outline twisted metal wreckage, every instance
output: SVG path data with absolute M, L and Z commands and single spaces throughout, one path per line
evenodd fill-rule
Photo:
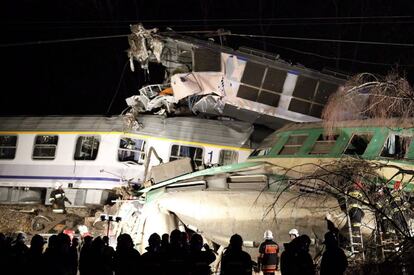
M 375 103 L 375 98 L 382 98 L 382 104 L 395 105 L 383 99 L 393 97 L 390 90 L 373 89 L 372 98 L 367 88 L 390 87 L 393 81 L 401 84 L 396 90 L 403 90 L 402 97 L 410 92 L 405 82 L 395 78 L 384 81 L 369 81 L 370 84 L 345 82 L 344 77 L 332 72 L 319 72 L 286 62 L 271 54 L 247 48 L 235 50 L 206 41 L 180 35 L 172 31 L 160 32 L 156 29 L 147 30 L 141 25 L 133 25 L 128 54 L 132 71 L 137 61 L 146 72 L 151 61 L 165 66 L 165 81 L 159 84 L 146 86 L 139 90 L 139 94 L 126 99 L 129 109 L 115 121 L 121 125 L 115 134 L 120 135 L 127 133 L 144 136 L 153 136 L 157 142 L 168 132 L 170 141 L 185 138 L 187 144 L 205 142 L 203 134 L 211 140 L 217 137 L 209 132 L 215 130 L 214 121 L 220 124 L 220 133 L 229 133 L 223 148 L 231 147 L 230 140 L 243 150 L 249 135 L 263 136 L 276 129 L 258 145 L 254 142 L 263 138 L 250 138 L 255 149 L 245 162 L 203 169 L 206 157 L 192 161 L 203 162 L 198 171 L 184 170 L 176 174 L 183 162 L 173 161 L 161 168 L 151 161 L 150 147 L 139 152 L 139 165 L 129 165 L 144 172 L 145 188 L 134 191 L 132 200 L 130 190 L 105 212 L 122 218 L 118 223 L 103 223 L 98 219 L 90 222 L 114 237 L 122 233 L 130 233 L 140 251 L 144 251 L 150 234 L 171 232 L 175 228 L 201 234 L 220 254 L 234 233 L 242 234 L 246 248 L 255 258 L 264 231 L 271 228 L 279 243 L 288 242 L 288 230 L 296 228 L 313 239 L 312 252 L 317 259 L 322 246 L 321 239 L 328 228 L 345 237 L 343 244 L 352 259 L 383 259 L 390 255 L 397 257 L 411 248 L 413 212 L 412 206 L 414 143 L 414 122 L 409 114 L 404 116 L 404 121 L 391 117 L 380 117 L 368 113 L 363 110 L 383 105 Z M 351 99 L 359 111 L 354 113 L 347 106 L 339 95 L 346 95 L 345 100 L 349 101 L 348 87 L 356 96 Z M 361 223 L 357 232 L 351 205 L 359 205 Z M 114 132 L 114 120 L 105 119 L 101 124 Z M 97 176 L 105 170 L 95 161 Z M 115 144 L 108 151 L 126 151 Z M 101 148 L 117 143 L 102 142 Z M 171 155 L 165 151 L 165 160 L 172 160 Z M 194 114 L 212 120 L 195 119 Z M 149 159 L 144 166 L 141 157 Z M 52 227 L 52 221 L 47 221 L 46 227 Z M 119 140 L 118 136 L 104 135 Z M 111 226 L 107 232 L 103 225 Z M 155 180 L 157 172 L 162 176 Z M 341 110 L 340 115 L 332 110 Z
M 183 37 L 173 32 L 159 34 L 155 29 L 147 31 L 139 24 L 132 27 L 129 54 L 133 70 L 133 60 L 137 60 L 145 70 L 150 62 L 162 63 L 167 69 L 166 85 L 170 90 L 157 85 L 159 93 L 147 88 L 140 89 L 140 95 L 126 99 L 132 108 L 128 116 L 136 117 L 138 113 L 161 107 L 162 111 L 156 110 L 159 114 L 178 112 L 175 105 L 184 98 L 189 99 L 190 111 L 207 115 L 226 116 L 277 129 L 288 121 L 307 122 L 283 127 L 266 138 L 244 163 L 212 168 L 174 178 L 140 190 L 137 195 L 138 199 L 120 203 L 117 214 L 124 220 L 113 228 L 115 234 L 130 232 L 140 250 L 144 252 L 149 234 L 170 232 L 174 228 L 201 233 L 220 253 L 233 233 L 239 233 L 244 237 L 247 250 L 255 257 L 257 245 L 266 229 L 273 230 L 279 243 L 288 242 L 288 229 L 298 228 L 313 239 L 312 251 L 317 259 L 320 255 L 322 235 L 329 229 L 344 237 L 343 246 L 352 260 L 380 260 L 392 255 L 396 259 L 412 248 L 413 224 L 413 195 L 414 123 L 411 117 L 403 121 L 388 117 L 384 120 L 366 117 L 351 117 L 356 120 L 331 123 L 329 128 L 318 122 L 329 96 L 344 82 L 339 78 L 292 65 L 264 53 L 246 49 L 235 51 L 209 43 Z M 354 212 L 355 204 L 363 212 L 359 215 L 360 225 L 356 225 Z M 403 269 L 412 268 L 406 264 L 411 260 L 405 256 Z M 360 89 L 365 98 L 369 90 Z M 361 103 L 372 104 L 372 100 L 365 100 Z M 343 94 L 345 85 L 337 92 Z

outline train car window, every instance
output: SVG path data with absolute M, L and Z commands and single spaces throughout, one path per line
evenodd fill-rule
M 325 135 L 321 134 L 318 138 L 309 154 L 328 154 L 334 146 L 339 135 Z
M 372 134 L 354 134 L 351 140 L 345 150 L 344 154 L 351 155 L 363 155 L 370 142 L 372 138 Z
M 100 137 L 98 136 L 79 136 L 77 140 L 74 157 L 75 160 L 95 160 L 97 156 L 99 148 L 100 142 Z
M 251 153 L 249 157 L 262 156 L 264 156 L 268 154 L 271 150 L 273 146 L 277 143 L 278 139 L 278 133 L 274 132 L 265 138 L 257 148 Z
M 122 137 L 120 140 L 120 143 L 118 151 L 118 160 L 122 162 L 126 161 L 130 161 L 134 162 L 138 164 L 143 164 L 145 160 L 145 141 L 140 139 L 134 139 L 126 137 Z
M 196 168 L 201 167 L 203 164 L 203 149 L 198 147 L 187 146 L 179 145 L 172 145 L 171 149 L 170 160 L 171 161 L 187 157 L 191 158 Z
M 403 159 L 407 158 L 407 154 L 409 150 L 409 147 L 412 141 L 413 137 L 405 136 L 403 136 L 392 134 L 387 139 L 384 145 L 383 149 L 380 156 L 384 157 L 396 159 Z
M 17 142 L 17 136 L 15 135 L 0 135 L 0 159 L 13 159 L 15 158 Z
M 52 160 L 55 158 L 56 150 L 58 142 L 58 136 L 56 135 L 37 135 L 35 139 L 35 141 L 32 158 L 36 160 Z
M 219 165 L 227 165 L 231 164 L 239 162 L 238 161 L 238 153 L 237 151 L 229 150 L 222 150 L 220 151 L 219 160 Z
M 304 143 L 308 136 L 309 135 L 290 135 L 287 141 L 282 148 L 279 153 L 279 155 L 292 155 L 297 153 L 300 149 Z

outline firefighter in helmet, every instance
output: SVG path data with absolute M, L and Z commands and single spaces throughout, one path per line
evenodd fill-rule
M 362 183 L 358 182 L 357 181 L 350 189 L 348 193 L 348 212 L 351 223 L 351 227 L 352 233 L 355 237 L 359 237 L 361 233 L 360 229 L 361 225 L 362 218 L 364 217 L 364 212 L 362 209 L 362 202 L 365 201 L 364 196 L 364 194 L 362 190 Z
M 70 204 L 72 204 L 68 198 L 66 196 L 61 183 L 56 183 L 55 185 L 55 189 L 51 192 L 50 196 L 49 201 L 52 205 L 53 212 L 62 214 L 66 213 L 65 206 L 65 202 L 67 202 Z
M 292 240 L 298 237 L 299 237 L 299 231 L 295 228 L 294 228 L 290 230 L 288 234 L 289 234 L 290 241 L 291 240 Z
M 402 183 L 398 181 L 394 184 L 394 188 L 390 192 L 389 199 L 389 203 L 388 203 L 391 208 L 391 215 L 392 219 L 395 223 L 398 228 L 399 229 L 395 231 L 399 234 L 402 232 L 409 235 L 409 231 L 410 232 L 406 217 L 407 211 L 409 209 L 410 205 L 408 201 L 405 196 Z
M 272 231 L 266 230 L 264 233 L 264 242 L 260 244 L 259 251 L 259 255 L 258 260 L 259 268 L 263 273 L 265 275 L 274 275 L 276 270 L 278 270 L 278 266 L 279 258 L 278 254 L 279 252 L 279 247 L 277 243 L 273 240 L 273 236 Z

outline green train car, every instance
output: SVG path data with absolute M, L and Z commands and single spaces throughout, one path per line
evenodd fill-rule
M 288 230 L 296 227 L 302 234 L 307 234 L 313 238 L 316 244 L 318 239 L 322 240 L 327 229 L 325 217 L 329 214 L 341 228 L 346 225 L 347 215 L 341 208 L 338 198 L 321 190 L 302 188 L 295 185 L 289 186 L 289 179 L 304 177 L 313 173 L 319 167 L 350 158 L 385 164 L 377 173 L 385 179 L 393 177 L 393 181 L 403 181 L 404 188 L 408 191 L 413 189 L 412 178 L 402 175 L 394 176 L 400 168 L 411 172 L 414 162 L 414 122 L 401 124 L 396 120 L 388 120 L 386 123 L 372 120 L 355 121 L 341 122 L 327 134 L 322 123 L 297 123 L 288 125 L 268 136 L 258 148 L 254 150 L 246 162 L 208 169 L 178 177 L 141 190 L 141 196 L 136 204 L 140 214 L 131 219 L 125 216 L 124 223 L 119 225 L 119 232 L 125 232 L 125 228 L 134 234 L 137 242 L 145 249 L 147 239 L 151 233 L 156 232 L 160 234 L 169 232 L 174 228 L 185 228 L 202 233 L 203 237 L 220 246 L 227 246 L 230 236 L 235 233 L 242 235 L 252 256 L 256 256 L 257 250 L 253 245 L 262 241 L 263 231 L 271 229 L 279 243 L 289 242 Z M 376 227 L 373 213 L 367 212 L 363 219 L 361 229 L 364 236 L 370 236 Z M 130 209 L 124 213 L 132 213 Z

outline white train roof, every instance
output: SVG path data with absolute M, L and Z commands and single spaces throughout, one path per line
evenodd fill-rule
M 46 131 L 77 132 L 90 131 L 103 132 L 125 132 L 172 139 L 232 146 L 245 146 L 253 130 L 253 126 L 250 123 L 238 121 L 230 121 L 211 120 L 192 117 L 175 117 L 165 118 L 154 115 L 142 115 L 137 120 L 144 126 L 137 130 L 127 129 L 124 123 L 124 116 L 118 116 L 109 117 L 99 116 L 54 116 L 32 117 L 28 116 L 8 117 L 0 117 L 0 131 L 24 131 L 35 132 Z

